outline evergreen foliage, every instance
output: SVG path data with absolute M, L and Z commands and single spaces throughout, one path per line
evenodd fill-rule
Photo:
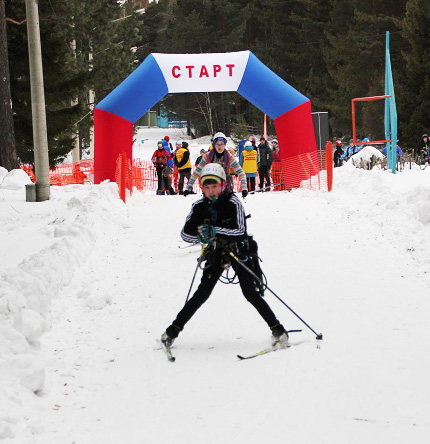
M 92 116 L 88 95 L 90 90 L 95 90 L 97 104 L 151 53 L 202 53 L 250 50 L 266 65 L 295 88 L 311 99 L 314 111 L 328 111 L 334 137 L 351 137 L 351 98 L 384 94 L 385 50 L 385 32 L 390 31 L 391 56 L 399 117 L 399 139 L 402 147 L 415 147 L 422 134 L 430 131 L 430 112 L 426 106 L 430 95 L 430 68 L 428 64 L 430 35 L 430 3 L 426 0 L 258 0 L 162 0 L 150 3 L 144 14 L 121 17 L 123 5 L 115 0 L 39 0 L 51 166 L 61 160 L 74 145 L 74 138 L 79 134 L 82 147 L 87 147 Z M 263 116 L 259 110 L 236 93 L 215 93 L 171 94 L 157 105 L 187 120 L 197 136 L 221 130 L 228 134 L 262 128 Z M 12 96 L 15 118 L 16 145 L 21 161 L 32 162 L 32 139 L 26 27 L 7 22 Z M 360 104 L 357 108 L 357 126 L 360 137 L 380 138 L 384 136 L 383 119 L 383 102 Z M 25 18 L 24 0 L 6 1 L 6 16 L 19 21 Z M 269 131 L 273 131 L 273 122 L 269 121 Z
M 135 57 L 131 49 L 136 43 L 141 17 L 137 16 L 120 20 L 121 5 L 115 0 L 41 0 L 39 4 L 40 25 L 47 118 L 49 158 L 51 168 L 62 161 L 74 146 L 76 137 L 80 138 L 82 149 L 89 145 L 89 130 L 92 118 L 88 96 L 90 89 L 95 90 L 96 100 L 100 100 L 119 84 L 132 70 Z M 33 163 L 33 148 L 27 38 L 26 24 L 19 25 L 8 22 L 8 39 L 12 95 L 17 153 L 22 163 Z M 25 20 L 25 0 L 15 0 L 6 4 L 6 16 L 18 21 Z

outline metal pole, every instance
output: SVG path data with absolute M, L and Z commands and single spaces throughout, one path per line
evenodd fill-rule
M 42 201 L 49 200 L 50 195 L 49 166 L 48 148 L 46 118 L 43 75 L 41 48 L 39 25 L 38 0 L 26 0 L 26 9 L 28 40 L 29 60 L 31 91 L 32 113 L 33 137 L 35 166 L 36 184 L 36 201 Z
M 356 141 L 356 136 L 355 119 L 355 101 L 353 98 L 351 103 L 352 113 L 352 117 L 353 135 L 353 144 L 355 147 Z

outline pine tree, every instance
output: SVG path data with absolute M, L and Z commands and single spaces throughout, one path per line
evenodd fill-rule
M 246 31 L 246 23 L 249 12 L 246 1 L 202 0 L 160 0 L 159 2 L 150 4 L 144 15 L 144 26 L 138 56 L 142 60 L 151 52 L 180 53 L 207 53 L 236 51 L 246 49 L 243 45 L 243 37 Z M 168 95 L 163 101 L 163 107 L 190 121 L 196 133 L 206 134 L 214 130 L 221 130 L 229 134 L 231 130 L 232 116 L 236 114 L 237 103 L 240 99 L 236 93 L 193 93 Z
M 331 122 L 335 132 L 348 135 L 352 133 L 351 120 L 351 98 L 384 94 L 385 68 L 385 31 L 398 32 L 397 20 L 403 15 L 406 0 L 400 0 L 396 2 L 365 0 L 332 0 L 332 9 L 330 17 L 331 24 L 331 30 L 328 35 L 330 45 L 325 52 L 325 58 L 330 75 L 334 82 L 335 86 L 331 91 L 330 109 L 332 114 Z M 382 138 L 384 131 L 383 120 L 384 114 L 383 101 L 372 104 L 364 104 L 357 107 L 357 128 L 362 137 L 368 136 Z M 397 64 L 396 58 L 393 64 L 394 68 Z M 396 50 L 391 52 L 396 55 Z
M 429 133 L 430 129 L 430 111 L 428 105 L 430 98 L 430 49 L 429 45 L 430 39 L 430 2 L 423 0 L 409 0 L 407 7 L 406 14 L 402 22 L 402 29 L 403 35 L 408 44 L 408 48 L 404 51 L 403 55 L 406 62 L 406 74 L 401 93 L 400 110 L 400 120 L 404 122 L 402 126 L 405 140 L 408 147 L 415 149 L 423 133 Z
M 13 169 L 18 167 L 18 162 L 15 145 L 12 108 L 9 73 L 8 52 L 7 43 L 6 28 L 5 5 L 4 0 L 0 0 L 0 60 L 4 61 L 0 65 L 0 165 L 9 170 Z
M 89 144 L 89 129 L 92 122 L 91 109 L 88 100 L 89 89 L 95 90 L 97 102 L 117 86 L 133 70 L 135 57 L 131 49 L 136 43 L 140 17 L 135 14 L 130 18 L 120 20 L 121 6 L 116 0 L 50 0 L 39 5 L 41 35 L 47 115 L 49 158 L 52 167 L 61 162 L 74 146 L 76 136 L 85 139 L 85 144 Z M 28 58 L 25 26 L 10 25 L 9 46 L 12 95 L 15 117 L 16 146 L 21 162 L 32 163 L 33 159 Z M 9 14 L 22 20 L 25 15 L 24 0 L 15 0 L 13 5 L 9 3 Z

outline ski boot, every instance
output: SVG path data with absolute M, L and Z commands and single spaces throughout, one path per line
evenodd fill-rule
M 275 326 L 271 327 L 272 333 L 272 347 L 288 348 L 288 341 L 289 337 L 288 333 L 282 325 L 283 324 L 276 324 Z
M 167 333 L 166 331 L 165 333 L 163 333 L 161 337 L 161 341 L 165 346 L 170 348 L 172 346 L 175 339 L 175 338 L 170 337 Z

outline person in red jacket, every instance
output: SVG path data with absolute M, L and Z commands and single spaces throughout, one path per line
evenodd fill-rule
M 279 145 L 277 140 L 275 138 L 272 142 L 273 158 L 273 162 L 281 162 L 281 159 L 279 151 Z
M 159 195 L 169 194 L 170 184 L 170 180 L 168 180 L 170 169 L 168 165 L 168 161 L 172 160 L 169 152 L 165 149 L 162 141 L 157 141 L 157 149 L 154 153 L 152 157 L 152 161 L 157 173 L 158 185 L 156 194 Z

